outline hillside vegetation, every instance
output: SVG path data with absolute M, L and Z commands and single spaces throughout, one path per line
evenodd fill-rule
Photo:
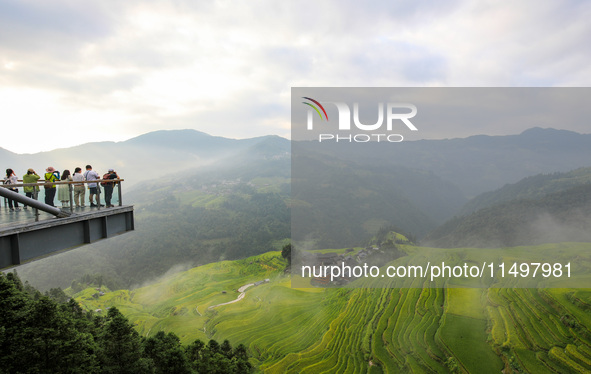
M 100 275 L 111 289 L 128 288 L 153 280 L 172 269 L 184 269 L 222 260 L 232 260 L 279 249 L 284 240 L 292 235 L 292 221 L 297 223 L 295 228 L 317 236 L 319 248 L 326 248 L 365 243 L 383 226 L 394 225 L 418 237 L 434 228 L 452 210 L 459 208 L 465 201 L 456 187 L 432 174 L 393 166 L 384 168 L 345 161 L 323 159 L 317 154 L 307 154 L 305 176 L 291 184 L 291 164 L 282 139 L 271 137 L 261 140 L 235 157 L 214 166 L 168 175 L 164 179 L 155 179 L 130 192 L 125 192 L 124 199 L 135 206 L 135 231 L 26 265 L 19 270 L 22 277 L 43 290 L 53 287 L 68 287 L 86 275 Z
M 370 162 L 359 162 L 325 155 L 316 147 L 299 149 L 302 145 L 294 145 L 293 150 L 291 194 L 292 212 L 292 237 L 313 237 L 319 249 L 363 244 L 382 226 L 394 225 L 407 232 L 419 237 L 433 229 L 466 202 L 459 189 L 451 183 L 444 181 L 433 173 L 387 164 L 376 165 Z
M 277 251 L 237 261 L 227 261 L 206 265 L 173 275 L 154 284 L 133 290 L 106 292 L 104 296 L 93 297 L 94 290 L 81 291 L 75 298 L 88 310 L 103 309 L 115 305 L 133 322 L 137 331 L 143 336 L 153 336 L 157 330 L 176 333 L 185 344 L 195 339 L 226 339 L 246 346 L 256 366 L 264 373 L 372 372 L 457 373 L 497 373 L 501 372 L 574 373 L 591 370 L 591 293 L 585 290 L 559 289 L 381 288 L 319 288 L 293 289 L 283 271 L 285 262 Z M 244 298 L 234 303 L 216 306 L 239 298 L 239 287 L 266 279 L 270 281 L 246 288 Z
M 66 299 L 66 295 L 59 290 L 43 295 L 32 287 L 22 284 L 16 273 L 0 274 L 0 372 L 5 373 L 78 373 L 82 374 L 117 373 L 149 374 L 160 373 L 190 374 L 195 373 L 224 373 L 243 374 L 250 373 L 252 368 L 245 347 L 239 344 L 235 349 L 227 340 L 220 344 L 212 339 L 206 344 L 198 339 L 183 347 L 175 334 L 160 331 L 147 338 L 141 337 L 125 317 L 113 306 L 100 316 L 90 311 L 86 312 L 72 299 Z
M 293 174 L 304 178 L 291 180 L 290 141 L 276 136 L 239 140 L 216 137 L 190 130 L 153 132 L 124 142 L 93 143 L 77 147 L 29 155 L 10 154 L 6 162 L 20 170 L 43 163 L 60 168 L 78 163 L 82 154 L 105 154 L 105 165 L 92 162 L 97 170 L 115 166 L 125 179 L 123 202 L 135 205 L 136 231 L 22 266 L 19 270 L 24 279 L 43 290 L 58 286 L 64 288 L 86 275 L 100 276 L 113 288 L 127 288 L 152 280 L 171 270 L 183 269 L 213 261 L 242 258 L 280 248 L 294 217 L 296 224 L 291 234 L 315 237 L 318 249 L 363 244 L 382 226 L 394 225 L 420 239 L 458 211 L 469 196 L 543 170 L 562 170 L 579 165 L 591 148 L 590 136 L 549 129 L 531 129 L 519 135 L 430 141 L 405 142 L 395 146 L 350 147 L 345 144 L 296 153 L 303 162 Z M 264 210 L 252 205 L 263 200 Z M 131 156 L 123 162 L 120 156 L 124 154 Z M 245 213 L 234 210 L 246 206 Z
M 588 229 L 591 222 L 591 183 L 548 194 L 540 198 L 523 198 L 502 203 L 481 209 L 469 215 L 455 218 L 450 220 L 429 234 L 423 241 L 432 246 L 448 248 L 461 247 L 486 247 L 490 248 L 570 241 L 576 241 L 587 242 L 591 241 L 591 233 Z
M 508 184 L 497 190 L 483 193 L 472 199 L 464 206 L 458 214 L 460 216 L 469 214 L 481 209 L 512 200 L 523 199 L 539 199 L 551 193 L 558 192 L 582 185 L 591 183 L 591 168 L 581 168 L 567 172 L 556 172 L 548 174 L 539 174 L 525 178 L 514 184 Z

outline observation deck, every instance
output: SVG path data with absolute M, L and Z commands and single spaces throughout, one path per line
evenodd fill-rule
M 90 207 L 88 199 L 89 190 L 85 188 L 85 207 L 74 208 L 73 189 L 73 184 L 80 184 L 99 183 L 97 190 L 100 202 L 104 205 L 103 188 L 100 184 L 104 180 L 76 182 L 66 181 L 52 182 L 58 189 L 60 185 L 67 185 L 70 197 L 68 206 L 59 208 L 44 204 L 44 181 L 34 184 L 24 184 L 0 185 L 0 269 L 19 265 L 31 261 L 103 239 L 122 234 L 134 230 L 133 206 L 122 204 L 122 183 L 124 179 L 107 180 L 115 184 L 111 201 L 114 207 L 106 207 L 102 206 Z M 23 187 L 40 187 L 34 199 L 27 198 L 23 192 Z M 19 202 L 20 210 L 11 211 L 8 206 L 8 199 Z M 19 189 L 18 193 L 12 191 L 5 187 L 14 187 Z M 55 201 L 57 205 L 61 205 L 56 196 Z

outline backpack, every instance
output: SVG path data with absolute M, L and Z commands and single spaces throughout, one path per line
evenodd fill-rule
M 103 180 L 108 179 L 110 179 L 110 175 L 112 174 L 108 173 L 105 173 L 102 177 Z M 103 186 L 111 185 L 113 183 L 109 182 L 101 182 L 100 184 Z
M 6 177 L 4 180 L 4 184 L 7 185 L 12 184 L 11 179 L 10 181 L 10 177 Z M 9 187 L 8 189 L 14 192 L 18 192 L 18 189 L 13 187 Z

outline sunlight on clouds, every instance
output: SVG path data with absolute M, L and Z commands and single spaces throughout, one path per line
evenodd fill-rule
M 117 74 L 119 69 L 107 66 L 106 66 L 102 65 L 104 66 L 96 66 L 89 69 L 83 72 L 83 75 L 85 75 L 93 77 L 104 77 L 113 76 Z
M 0 102 L 2 102 L 2 117 L 4 140 L 2 147 L 17 153 L 31 153 L 50 150 L 95 141 L 113 141 L 125 139 L 126 135 L 121 133 L 119 127 L 130 119 L 123 113 L 112 111 L 97 111 L 80 108 L 73 110 L 62 102 L 60 97 L 50 92 L 41 90 L 24 88 L 18 89 L 10 89 L 2 88 L 0 92 Z
M 23 7 L 24 17 L 14 20 L 0 14 L 0 65 L 1 99 L 0 124 L 11 128 L 12 136 L 0 142 L 0 147 L 19 149 L 36 144 L 48 150 L 46 138 L 52 137 L 65 146 L 71 134 L 84 133 L 83 139 L 71 139 L 72 144 L 101 139 L 120 139 L 159 129 L 191 128 L 231 137 L 246 137 L 267 134 L 284 134 L 289 121 L 290 86 L 519 86 L 588 85 L 591 74 L 589 49 L 583 47 L 591 34 L 591 3 L 534 2 L 504 3 L 488 0 L 473 2 L 460 0 L 429 4 L 410 1 L 395 2 L 381 1 L 370 4 L 355 2 L 227 2 L 155 1 L 148 3 L 131 0 L 120 4 L 115 11 L 99 2 L 89 0 L 84 7 L 67 3 L 57 12 L 50 7 L 34 5 Z M 16 129 L 33 128 L 27 142 Z M 87 135 L 89 125 L 95 127 L 93 135 Z
M 5 61 L 3 65 L 5 69 L 9 70 L 13 70 L 15 67 L 15 62 L 11 61 L 7 61 L 6 63 Z

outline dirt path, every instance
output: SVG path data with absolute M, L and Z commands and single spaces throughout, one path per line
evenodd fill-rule
M 237 299 L 224 303 L 219 304 L 207 307 L 209 308 L 207 309 L 212 309 L 217 307 L 220 306 L 231 304 L 237 302 L 241 300 L 245 297 L 245 290 L 254 285 L 254 283 L 250 283 L 239 288 L 238 291 L 240 294 L 237 298 Z

